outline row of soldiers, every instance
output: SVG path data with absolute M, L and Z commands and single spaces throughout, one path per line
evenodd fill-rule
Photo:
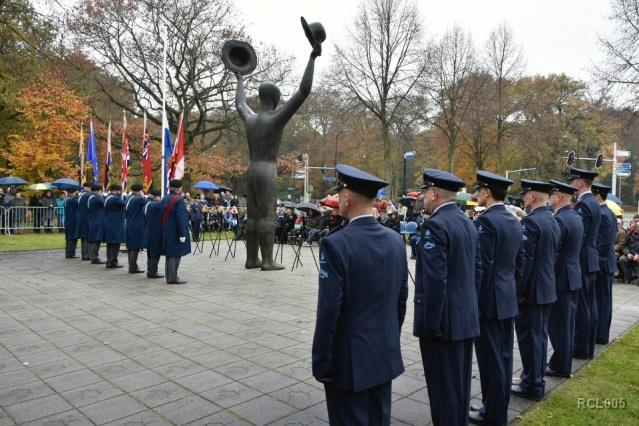
M 128 273 L 145 273 L 138 267 L 138 255 L 141 250 L 146 249 L 147 255 L 147 266 L 146 273 L 148 278 L 166 278 L 167 284 L 183 284 L 187 282 L 178 277 L 177 273 L 181 257 L 191 252 L 187 211 L 181 194 L 182 182 L 176 179 L 169 182 L 169 193 L 162 199 L 158 190 L 150 189 L 148 197 L 144 194 L 142 185 L 135 183 L 131 186 L 131 195 L 122 196 L 122 186 L 118 184 L 109 185 L 109 192 L 105 197 L 102 185 L 85 183 L 81 192 L 70 192 L 64 202 L 66 246 L 65 258 L 76 258 L 77 240 L 81 239 L 81 259 L 96 264 L 106 264 L 107 269 L 123 268 L 118 261 L 121 244 L 125 243 L 128 254 Z M 158 265 L 161 255 L 166 255 L 165 275 L 158 274 Z M 102 243 L 106 244 L 106 262 L 100 259 L 99 252 Z
M 545 376 L 571 377 L 573 358 L 592 359 L 596 343 L 608 344 L 612 310 L 612 284 L 615 268 L 614 244 L 616 233 L 616 218 L 605 203 L 610 187 L 592 182 L 598 173 L 571 167 L 569 183 L 557 181 L 543 182 L 521 179 L 521 194 L 527 214 L 520 222 L 505 208 L 504 201 L 512 180 L 490 172 L 477 171 L 477 183 L 471 192 L 486 210 L 473 224 L 456 206 L 456 194 L 466 183 L 451 173 L 430 169 L 424 170 L 424 208 L 428 215 L 418 247 L 415 280 L 413 335 L 418 338 L 428 391 L 432 421 L 436 425 L 507 424 L 510 394 L 538 401 L 545 395 Z M 407 290 L 406 251 L 400 237 L 378 225 L 371 215 L 375 193 L 387 183 L 354 167 L 337 165 L 340 214 L 350 221 L 343 229 L 324 238 L 321 243 L 317 321 L 313 345 L 313 375 L 325 385 L 330 424 L 390 424 L 391 381 L 404 371 L 399 337 L 406 310 Z M 470 392 L 473 344 L 478 363 L 482 393 L 482 405 L 470 406 Z M 519 380 L 513 380 L 513 347 L 516 334 L 523 368 Z M 549 338 L 554 351 L 548 362 L 547 345 Z

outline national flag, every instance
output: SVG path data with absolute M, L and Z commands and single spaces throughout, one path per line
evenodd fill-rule
M 162 176 L 162 188 L 163 194 L 167 191 L 168 185 L 167 177 L 169 174 L 169 165 L 173 150 L 171 139 L 171 134 L 169 129 L 168 122 L 165 109 L 163 109 L 163 141 Z
M 169 175 L 169 180 L 174 179 L 182 179 L 184 175 L 185 165 L 185 141 L 186 137 L 185 130 L 184 115 L 182 112 L 179 122 L 176 142 L 173 148 L 173 152 L 170 160 Z
M 80 170 L 79 171 L 79 180 L 80 188 L 81 188 L 84 182 L 84 151 L 83 130 L 83 126 L 81 122 L 80 132 L 79 155 Z
M 143 143 L 142 154 L 143 176 L 144 176 L 143 181 L 144 192 L 148 192 L 153 182 L 152 175 L 151 152 L 151 143 L 149 134 L 147 126 L 147 121 L 146 112 L 144 112 L 144 122 Z
M 122 158 L 122 175 L 121 173 L 122 191 L 126 192 L 127 189 L 128 179 L 129 172 L 128 169 L 130 165 L 130 157 L 128 135 L 128 130 L 127 125 L 126 114 L 127 113 L 123 112 L 123 119 L 122 142 L 121 156 Z
M 93 184 L 99 184 L 98 167 L 97 148 L 96 144 L 93 123 L 91 119 L 90 124 L 90 129 L 88 146 L 87 155 L 87 161 L 91 162 L 92 166 L 93 174 Z
M 106 148 L 104 168 L 103 184 L 105 189 L 108 189 L 109 185 L 111 181 L 110 171 L 110 167 L 112 162 L 111 147 L 111 121 L 109 121 L 108 128 L 107 144 Z

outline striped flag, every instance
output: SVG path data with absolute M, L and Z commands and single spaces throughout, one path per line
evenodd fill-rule
M 143 143 L 142 154 L 143 176 L 144 174 L 143 182 L 144 192 L 148 192 L 152 184 L 153 180 L 152 175 L 151 152 L 151 145 L 150 138 L 147 126 L 147 122 L 146 111 L 144 114 L 144 122 Z
M 168 180 L 175 179 L 183 179 L 185 168 L 185 139 L 186 137 L 185 132 L 184 113 L 181 113 L 179 122 L 176 142 L 174 146 L 170 161 L 169 176 Z
M 129 143 L 128 139 L 126 114 L 123 110 L 123 119 L 122 142 L 121 156 L 122 158 L 122 172 L 121 177 L 122 187 L 122 191 L 126 192 L 128 181 L 129 170 L 130 160 Z
M 103 183 L 105 190 L 107 189 L 111 181 L 110 171 L 110 167 L 112 162 L 111 147 L 111 121 L 109 121 L 108 128 L 107 144 L 105 156 Z
M 97 156 L 97 148 L 95 138 L 93 123 L 91 118 L 90 125 L 90 129 L 88 146 L 87 153 L 87 161 L 91 162 L 92 166 L 93 176 L 93 183 L 98 185 L 99 181 L 98 159 Z

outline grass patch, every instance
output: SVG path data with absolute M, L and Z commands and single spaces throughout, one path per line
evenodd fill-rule
M 636 325 L 607 349 L 595 360 L 588 364 L 547 398 L 524 415 L 518 425 L 637 425 L 639 417 L 639 325 Z
M 65 233 L 58 233 L 57 230 L 50 234 L 42 233 L 38 234 L 34 233 L 28 233 L 8 235 L 4 234 L 0 234 L 0 252 L 26 251 L 31 250 L 54 249 L 61 249 L 65 247 Z

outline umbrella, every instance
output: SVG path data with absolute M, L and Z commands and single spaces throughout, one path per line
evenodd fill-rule
M 28 189 L 38 191 L 48 190 L 57 189 L 52 184 L 48 183 L 44 182 L 46 183 L 41 183 L 33 184 L 28 186 Z
M 234 191 L 230 188 L 222 185 L 217 185 L 220 192 L 221 191 L 230 192 L 232 193 Z
M 323 199 L 319 202 L 320 204 L 328 207 L 335 208 L 339 207 L 339 202 L 337 197 L 328 196 Z
M 14 186 L 23 185 L 27 184 L 27 181 L 19 177 L 12 176 L 8 176 L 6 177 L 0 178 L 0 186 Z
M 623 205 L 623 203 L 621 199 L 613 194 L 609 193 L 607 196 L 607 200 L 610 200 L 619 205 Z
M 312 210 L 318 212 L 320 212 L 320 210 L 315 204 L 309 203 L 301 203 L 296 206 L 296 208 L 299 210 L 305 211 Z
M 419 191 L 411 191 L 413 192 L 408 192 L 406 195 L 410 197 L 420 198 L 421 192 Z
M 79 182 L 73 179 L 67 178 L 61 178 L 56 180 L 51 184 L 56 188 L 61 190 L 72 189 L 77 189 L 81 188 Z
M 410 197 L 402 197 L 399 201 L 400 204 L 408 207 L 409 206 L 412 204 L 414 205 L 417 198 L 408 196 Z
M 195 189 L 218 191 L 219 187 L 215 184 L 213 182 L 207 181 L 198 181 L 194 186 Z
M 606 199 L 606 203 L 609 209 L 613 212 L 615 216 L 622 216 L 624 212 L 622 208 L 616 203 L 610 199 Z
M 469 205 L 468 202 L 472 202 L 472 196 L 470 193 L 464 192 L 459 192 L 458 191 L 456 200 L 458 204 L 463 205 Z
M 291 208 L 296 208 L 296 204 L 290 201 L 284 201 L 281 203 L 284 207 Z

